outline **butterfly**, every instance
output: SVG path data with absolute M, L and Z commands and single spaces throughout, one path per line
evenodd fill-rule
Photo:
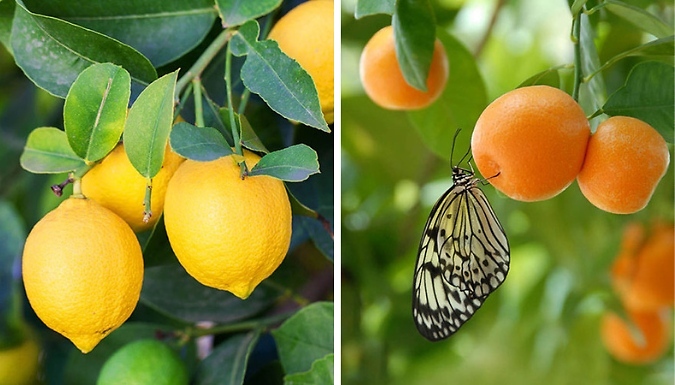
M 431 341 L 441 340 L 455 333 L 482 305 L 488 296 L 503 283 L 509 270 L 510 250 L 506 234 L 485 195 L 477 185 L 483 181 L 474 177 L 474 171 L 452 166 L 452 185 L 436 202 L 425 225 L 419 247 L 413 282 L 413 300 L 412 305 L 414 321 L 420 334 Z

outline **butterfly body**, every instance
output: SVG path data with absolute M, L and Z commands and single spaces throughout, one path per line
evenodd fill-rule
M 413 286 L 413 315 L 418 331 L 427 339 L 435 341 L 447 338 L 455 332 L 482 306 L 488 295 L 501 285 L 509 271 L 510 251 L 505 232 L 484 194 L 477 185 L 481 181 L 475 178 L 472 171 L 453 166 L 453 186 L 441 196 L 432 209 L 420 242 Z

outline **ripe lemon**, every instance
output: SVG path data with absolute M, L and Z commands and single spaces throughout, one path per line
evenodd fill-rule
M 288 251 L 291 235 L 291 208 L 283 181 L 267 176 L 240 177 L 240 168 L 235 162 L 234 157 L 230 155 L 210 162 L 185 161 L 178 169 L 169 183 L 166 195 L 164 221 L 171 246 L 180 262 L 189 274 L 204 285 L 228 291 L 243 299 L 247 298 L 257 285 L 278 267 Z M 250 169 L 261 159 L 256 155 L 244 150 L 246 166 Z
M 144 201 L 147 183 L 145 178 L 138 173 L 129 160 L 124 150 L 124 144 L 120 144 L 97 165 L 84 175 L 82 179 L 82 191 L 85 196 L 97 202 L 112 211 L 126 221 L 136 233 L 152 228 L 159 218 L 163 210 L 165 190 L 169 180 L 184 158 L 171 151 L 168 145 L 165 151 L 164 162 L 160 171 L 152 180 L 152 189 L 151 204 L 152 216 L 147 223 L 143 222 L 144 212 Z
M 39 364 L 39 357 L 40 349 L 32 334 L 33 333 L 29 333 L 26 339 L 20 345 L 4 350 L 0 350 L 0 385 L 31 385 L 37 383 L 37 375 Z
M 187 371 L 183 363 L 174 351 L 162 342 L 148 339 L 149 340 L 139 340 L 126 345 L 118 350 L 107 360 L 102 368 L 97 381 L 96 385 L 116 385 L 120 384 L 131 385 L 188 385 L 188 376 Z
M 269 34 L 268 38 L 277 41 L 281 50 L 290 57 L 296 60 L 312 77 L 316 86 L 322 110 L 327 123 L 333 123 L 334 117 L 334 55 L 333 51 L 334 45 L 334 4 L 332 0 L 316 0 L 303 3 L 294 8 L 280 19 L 273 27 Z
M 28 299 L 36 314 L 47 326 L 68 338 L 84 353 L 91 351 L 105 336 L 118 327 L 130 316 L 139 299 L 143 276 L 143 261 L 141 249 L 135 234 L 123 220 L 109 210 L 89 199 L 70 197 L 45 216 L 34 226 L 26 240 L 23 253 L 23 280 Z

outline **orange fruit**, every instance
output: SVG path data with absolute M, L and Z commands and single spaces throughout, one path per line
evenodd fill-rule
M 631 117 L 614 116 L 601 123 L 589 141 L 584 163 L 577 180 L 582 193 L 592 204 L 601 209 L 615 214 L 630 214 L 643 209 L 649 201 L 658 183 L 665 174 L 670 158 L 668 148 L 662 136 L 647 123 Z
M 634 273 L 637 267 L 636 256 L 645 239 L 645 230 L 642 224 L 635 222 L 630 224 L 624 229 L 620 250 L 611 268 L 611 277 L 614 290 L 622 296 L 629 289 L 632 282 Z
M 662 356 L 668 348 L 670 343 L 670 332 L 668 319 L 656 311 L 633 311 L 627 313 L 633 325 L 629 325 L 615 313 L 609 312 L 604 315 L 601 321 L 601 338 L 606 349 L 616 359 L 625 363 L 642 364 L 653 362 Z
M 560 193 L 573 182 L 582 166 L 590 131 L 590 127 L 583 110 L 572 97 L 559 89 L 547 86 L 531 86 L 512 90 L 493 101 L 481 114 L 474 129 L 471 142 L 474 160 L 481 174 L 497 189 L 512 199 L 529 202 L 548 199 Z
M 631 262 L 621 262 L 618 258 L 614 269 L 621 269 L 621 264 L 625 264 L 629 267 L 630 276 L 624 274 L 623 284 L 615 285 L 626 307 L 635 310 L 656 310 L 666 307 L 672 307 L 675 303 L 675 293 L 673 289 L 675 285 L 675 227 L 671 225 L 658 224 L 652 229 L 652 233 L 643 245 L 632 257 L 625 257 Z
M 366 93 L 373 102 L 386 109 L 399 110 L 413 110 L 425 108 L 434 102 L 442 93 L 448 78 L 449 65 L 445 50 L 440 40 L 436 39 L 431 65 L 426 83 L 427 91 L 418 90 L 407 83 L 402 74 L 396 55 L 393 27 L 387 26 L 374 34 L 366 45 L 361 55 L 359 71 L 362 84 Z

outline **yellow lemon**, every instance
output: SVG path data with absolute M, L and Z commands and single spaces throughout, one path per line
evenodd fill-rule
M 317 88 L 322 110 L 328 124 L 333 123 L 334 117 L 334 55 L 333 51 L 334 43 L 334 4 L 332 0 L 316 0 L 303 3 L 294 8 L 280 19 L 273 27 L 269 34 L 268 38 L 277 41 L 281 50 L 296 61 L 311 75 Z
M 259 283 L 273 273 L 280 264 L 288 251 L 291 235 L 291 208 L 283 182 L 268 176 L 256 176 L 240 177 L 240 168 L 235 162 L 234 157 L 230 155 L 210 162 L 185 161 L 175 173 L 167 188 L 164 218 L 166 229 L 171 246 L 180 262 L 189 274 L 204 285 L 228 291 L 243 299 L 248 297 Z M 256 155 L 244 150 L 246 166 L 250 169 L 261 159 Z
M 139 300 L 143 276 L 143 261 L 141 249 L 135 234 L 123 220 L 109 210 L 89 199 L 71 197 L 47 214 L 33 227 L 25 243 L 22 263 L 24 285 L 29 302 L 37 315 L 47 326 L 68 338 L 84 353 L 91 351 L 103 338 L 123 323 L 131 314 Z
M 169 180 L 184 158 L 171 151 L 168 145 L 165 151 L 165 158 L 161 169 L 152 181 L 152 188 L 151 205 L 152 215 L 147 223 L 143 222 L 144 212 L 144 203 L 147 181 L 133 166 L 125 153 L 123 144 L 120 144 L 97 165 L 84 175 L 82 179 L 82 192 L 86 197 L 95 201 L 112 211 L 126 221 L 136 233 L 152 228 L 159 218 L 163 210 L 165 190 Z
M 37 374 L 39 366 L 39 357 L 40 349 L 31 332 L 21 344 L 11 348 L 0 351 L 0 385 L 31 385 L 37 383 Z

